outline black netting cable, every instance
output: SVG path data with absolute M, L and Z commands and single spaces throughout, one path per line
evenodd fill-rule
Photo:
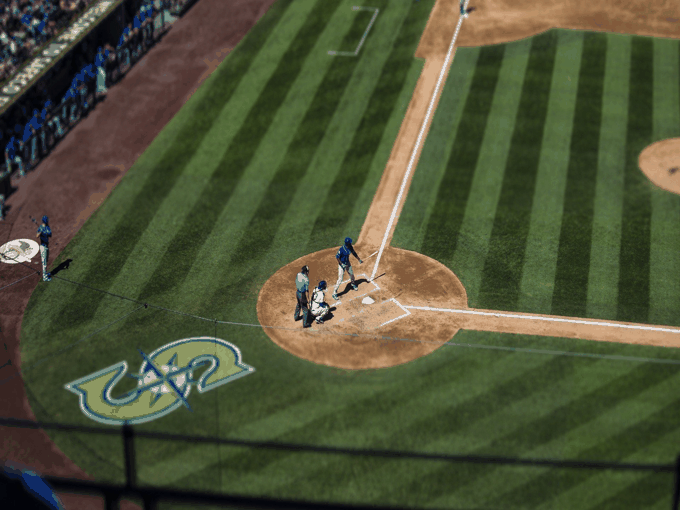
M 16 377 L 21 376 L 26 370 L 31 369 L 46 361 L 50 360 L 56 356 L 95 335 L 140 310 L 145 307 L 142 305 L 122 316 L 96 330 L 88 334 L 76 341 L 68 345 L 63 347 L 55 352 L 32 363 L 23 366 L 21 370 L 16 372 L 11 376 L 0 381 L 0 386 L 12 380 Z

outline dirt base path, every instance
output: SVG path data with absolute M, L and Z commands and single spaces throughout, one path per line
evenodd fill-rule
M 303 333 L 291 320 L 295 302 L 293 285 L 295 275 L 303 264 L 309 264 L 314 281 L 325 276 L 330 286 L 336 277 L 325 274 L 335 270 L 332 248 L 302 258 L 281 269 L 264 286 L 258 299 L 258 316 L 271 340 L 295 355 L 319 363 L 344 368 L 373 368 L 401 364 L 431 352 L 461 329 L 501 332 L 680 347 L 680 329 L 618 322 L 468 309 L 463 285 L 451 271 L 425 256 L 411 252 L 400 258 L 401 251 L 389 246 L 455 53 L 455 47 L 447 61 L 446 56 L 455 33 L 455 46 L 478 46 L 519 40 L 553 28 L 564 28 L 680 38 L 680 2 L 661 0 L 641 4 L 633 0 L 612 0 L 594 4 L 589 0 L 543 0 L 538 3 L 509 0 L 469 0 L 467 5 L 470 16 L 460 24 L 458 0 L 438 0 L 431 14 L 415 56 L 426 61 L 356 245 L 363 257 L 383 246 L 389 247 L 373 263 L 379 265 L 376 272 L 365 271 L 368 276 L 384 273 L 376 282 L 383 288 L 375 293 L 376 303 L 364 303 L 355 300 L 351 311 L 337 309 L 340 316 L 320 326 L 326 334 Z M 641 157 L 641 164 L 653 169 L 651 179 L 666 190 L 680 190 L 680 138 L 650 147 Z M 423 270 L 449 287 L 450 293 L 432 293 L 442 299 L 440 303 L 418 306 L 416 294 L 432 285 L 428 277 L 409 281 L 401 275 L 407 269 L 404 264 Z M 412 340 L 387 344 L 375 340 L 381 335 Z M 376 319 L 347 322 L 347 313 L 354 318 L 361 314 L 374 315 Z M 392 321 L 382 326 L 383 316 L 391 306 Z M 290 299 L 281 299 L 282 288 L 291 288 Z M 461 302 L 460 306 L 451 308 L 444 302 Z M 444 80 L 437 90 L 437 83 L 442 70 Z M 395 309 L 396 291 L 400 310 Z
M 110 88 L 107 98 L 73 129 L 46 160 L 24 178 L 13 183 L 18 189 L 8 200 L 9 211 L 6 220 L 0 223 L 0 245 L 12 239 L 25 238 L 34 239 L 36 228 L 28 216 L 40 217 L 47 214 L 53 227 L 53 240 L 50 259 L 54 259 L 111 191 L 135 161 L 199 86 L 274 2 L 274 0 L 199 0 L 116 86 Z M 27 400 L 24 384 L 18 373 L 21 367 L 19 342 L 21 322 L 26 305 L 33 290 L 39 283 L 40 260 L 34 260 L 36 273 L 20 265 L 0 264 L 0 288 L 29 275 L 29 277 L 0 291 L 0 383 L 2 389 L 0 416 L 36 420 Z M 89 479 L 88 475 L 65 456 L 44 432 L 2 427 L 0 431 L 0 458 L 29 465 L 46 475 Z M 62 495 L 66 509 L 83 510 L 104 508 L 100 498 Z M 122 508 L 139 508 L 131 504 Z

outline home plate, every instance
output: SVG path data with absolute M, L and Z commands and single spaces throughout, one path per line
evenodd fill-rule
M 371 297 L 367 296 L 363 298 L 362 301 L 363 304 L 372 304 L 375 302 Z

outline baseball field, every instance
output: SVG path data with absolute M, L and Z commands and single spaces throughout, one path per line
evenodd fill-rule
M 376 192 L 389 176 L 398 140 L 404 140 L 410 112 L 425 111 L 431 96 L 423 97 L 427 57 L 420 39 L 438 23 L 431 15 L 436 1 L 373 0 L 368 10 L 353 10 L 356 2 L 341 0 L 277 0 L 157 137 L 51 266 L 71 261 L 49 284 L 39 284 L 30 298 L 21 327 L 21 370 L 30 404 L 38 420 L 95 425 L 92 414 L 107 415 L 113 426 L 119 411 L 106 405 L 134 394 L 147 356 L 176 340 L 220 338 L 237 348 L 236 362 L 252 369 L 226 376 L 229 384 L 188 392 L 191 380 L 206 374 L 200 366 L 175 381 L 183 396 L 154 387 L 148 407 L 175 402 L 171 412 L 138 420 L 136 429 L 312 445 L 501 457 L 672 465 L 680 451 L 680 197 L 654 185 L 639 168 L 640 153 L 652 143 L 680 136 L 680 39 L 551 28 L 530 37 L 498 44 L 457 46 L 421 141 L 404 145 L 418 153 L 392 229 L 380 223 L 377 238 L 370 233 L 372 210 L 385 210 L 388 218 L 397 199 L 396 193 Z M 502 465 L 330 455 L 138 439 L 139 483 L 279 498 L 435 508 L 668 509 L 674 491 L 672 473 Z M 304 333 L 292 317 L 295 307 L 294 275 L 308 259 L 312 286 L 324 278 L 331 289 L 337 276 L 334 252 L 347 235 L 353 238 L 364 262 L 352 261 L 360 280 L 360 293 L 395 300 L 408 313 L 388 325 L 354 320 L 348 309 L 369 318 L 373 305 L 349 308 L 353 290 L 343 291 L 333 319 Z M 125 470 L 120 439 L 78 433 L 49 432 L 53 442 L 94 479 L 122 483 Z M 99 409 L 65 386 L 126 361 L 129 374 L 88 393 Z M 529 316 L 551 322 L 550 330 L 466 323 L 465 313 L 500 313 L 520 322 Z M 377 367 L 351 370 L 348 351 L 362 352 L 356 367 L 374 366 L 364 358 L 400 359 Z M 376 280 L 370 279 L 386 227 L 389 240 Z M 567 318 L 584 332 L 559 334 L 554 318 Z M 475 12 L 457 22 L 458 3 L 440 1 L 455 17 L 454 24 L 475 24 Z M 398 278 L 423 264 L 442 272 Z M 438 301 L 462 299 L 456 314 Z M 464 289 L 452 297 L 454 280 Z

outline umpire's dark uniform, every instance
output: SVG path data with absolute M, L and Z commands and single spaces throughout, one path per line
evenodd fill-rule
M 296 275 L 296 295 L 297 303 L 294 316 L 295 322 L 303 318 L 303 328 L 311 327 L 308 322 L 309 308 L 307 297 L 307 293 L 309 285 L 309 278 L 308 276 L 309 270 L 308 266 L 303 266 L 302 270 Z M 300 317 L 300 312 L 302 309 L 302 317 Z

